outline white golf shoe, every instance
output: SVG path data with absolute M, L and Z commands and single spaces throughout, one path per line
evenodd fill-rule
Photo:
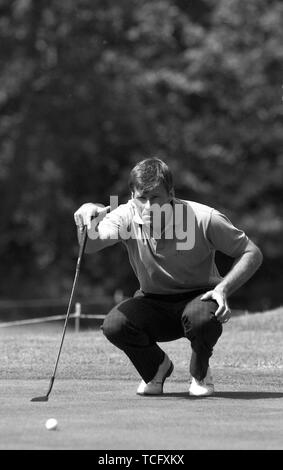
M 137 394 L 142 395 L 159 395 L 163 393 L 163 385 L 166 378 L 170 376 L 173 371 L 174 367 L 172 362 L 166 354 L 165 355 L 164 360 L 160 365 L 156 374 L 150 382 L 146 383 L 142 380 L 137 390 Z
M 189 388 L 189 394 L 193 396 L 209 396 L 213 394 L 214 392 L 214 387 L 213 380 L 210 368 L 209 366 L 205 378 L 200 381 L 199 381 L 193 377 Z

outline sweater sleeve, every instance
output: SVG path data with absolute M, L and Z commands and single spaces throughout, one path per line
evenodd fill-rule
M 236 258 L 242 255 L 249 241 L 248 237 L 243 230 L 236 228 L 232 223 L 225 215 L 214 209 L 213 209 L 211 213 L 210 221 L 207 230 L 207 238 L 212 246 L 212 248 L 225 254 L 231 257 Z
M 113 245 L 123 240 L 122 234 L 127 230 L 130 223 L 130 216 L 129 209 L 127 204 L 122 204 L 115 209 L 109 213 L 101 220 L 97 216 L 92 222 L 92 226 L 88 233 L 88 238 L 86 248 L 87 253 L 93 253 L 101 250 L 105 248 Z

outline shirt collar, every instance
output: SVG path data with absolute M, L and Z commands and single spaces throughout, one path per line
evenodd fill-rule
M 130 200 L 131 205 L 133 209 L 134 213 L 132 221 L 140 225 L 141 223 L 143 226 L 144 222 L 141 217 L 136 206 L 136 205 L 133 200 Z

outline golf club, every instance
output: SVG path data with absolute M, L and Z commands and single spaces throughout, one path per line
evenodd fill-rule
M 40 402 L 44 402 L 48 401 L 49 396 L 51 392 L 54 382 L 57 368 L 62 347 L 66 330 L 68 320 L 75 290 L 77 283 L 80 271 L 81 263 L 87 239 L 87 228 L 88 227 L 84 226 L 83 231 L 83 235 L 82 242 L 80 246 L 79 253 L 77 261 L 76 270 L 69 302 L 66 316 L 63 330 L 62 337 L 58 354 L 54 369 L 53 374 L 51 378 L 48 390 L 46 395 L 32 398 L 31 401 Z

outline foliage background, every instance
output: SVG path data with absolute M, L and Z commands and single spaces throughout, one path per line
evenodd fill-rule
M 282 277 L 283 262 L 282 243 L 283 222 L 282 213 L 283 141 L 282 132 L 283 110 L 282 105 L 283 5 L 280 0 L 143 0 L 66 0 L 0 0 L 0 7 L 0 253 L 0 299 L 56 298 L 69 296 L 77 253 L 77 245 L 73 214 L 82 203 L 90 201 L 108 204 L 110 195 L 118 194 L 122 203 L 128 199 L 127 178 L 129 171 L 138 160 L 155 155 L 164 159 L 173 169 L 176 195 L 212 206 L 229 216 L 234 224 L 242 228 L 263 251 L 264 263 L 254 277 L 231 298 L 232 307 L 255 310 L 274 307 L 283 302 Z M 122 289 L 125 295 L 131 295 L 137 286 L 124 250 L 120 245 L 85 258 L 78 294 L 82 299 L 113 296 L 116 289 Z M 219 255 L 219 267 L 224 273 L 231 260 Z

